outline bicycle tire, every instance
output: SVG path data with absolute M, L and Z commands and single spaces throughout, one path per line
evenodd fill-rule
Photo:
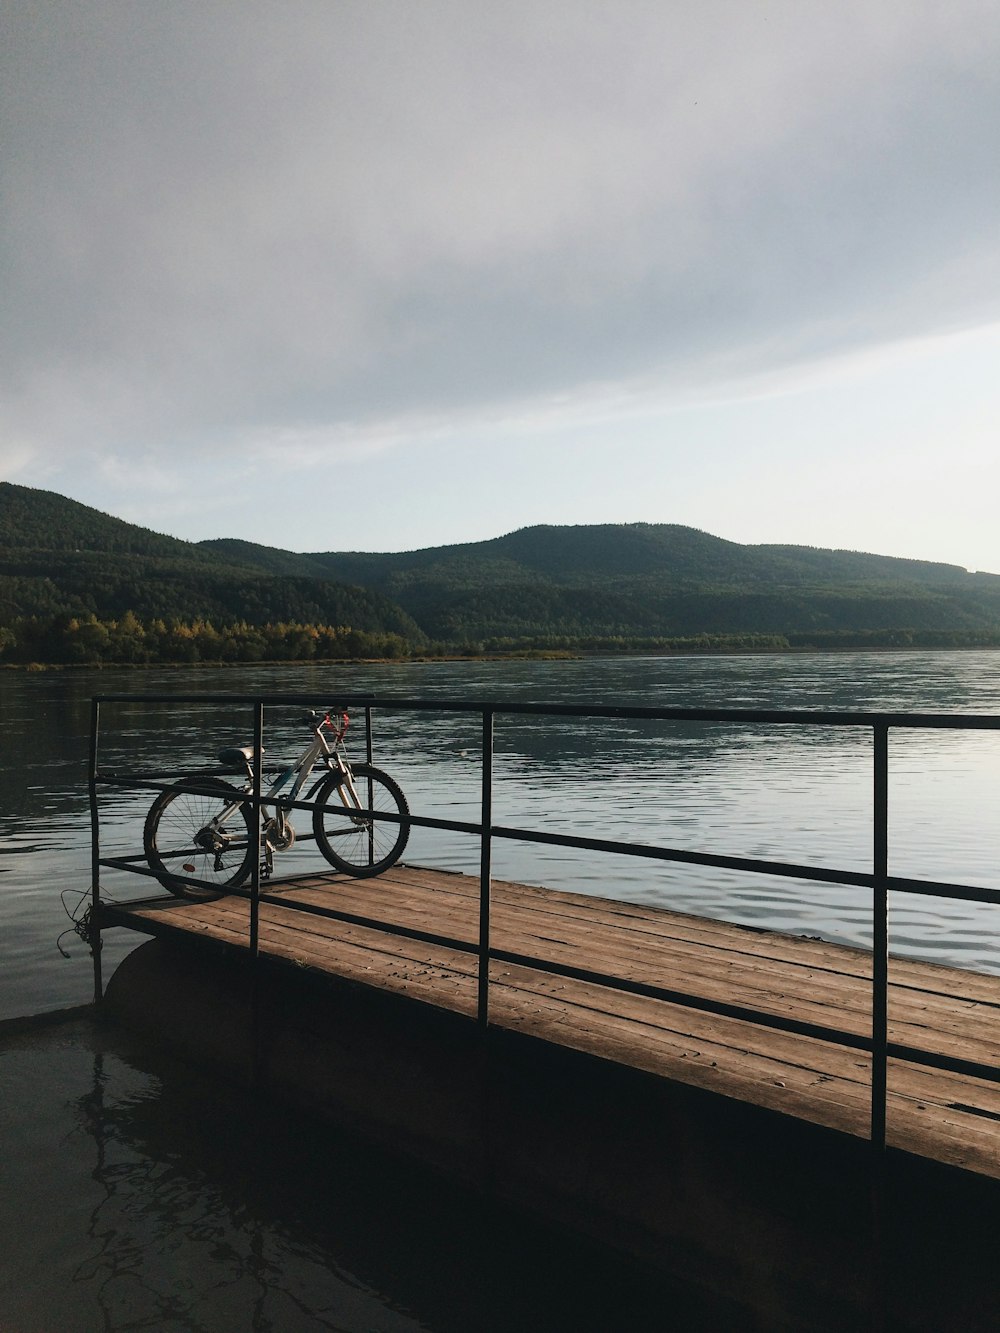
M 397 815 L 402 822 L 341 813 L 348 808 L 339 794 L 341 783 L 336 774 L 326 778 L 316 791 L 313 829 L 317 844 L 325 858 L 340 872 L 358 878 L 372 877 L 390 868 L 401 856 L 409 837 L 409 808 L 403 793 L 394 779 L 374 766 L 361 763 L 351 766 L 359 799 L 364 809 Z
M 143 845 L 148 864 L 161 884 L 178 897 L 201 900 L 218 897 L 242 883 L 250 873 L 257 847 L 256 821 L 242 791 L 223 781 L 212 778 L 183 779 L 157 796 L 147 814 L 143 835 Z M 229 821 L 234 833 L 223 835 L 228 841 L 217 851 L 196 845 L 196 837 L 224 807 L 238 801 L 239 809 Z

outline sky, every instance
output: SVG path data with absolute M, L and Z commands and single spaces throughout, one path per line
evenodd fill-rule
M 742 543 L 778 542 L 874 551 L 1000 572 L 1000 169 L 1000 4 L 991 0 L 179 0 L 0 0 L 0 479 L 58 492 L 135 523 L 187 539 L 241 537 L 292 550 L 400 550 L 489 538 L 530 524 L 680 523 Z

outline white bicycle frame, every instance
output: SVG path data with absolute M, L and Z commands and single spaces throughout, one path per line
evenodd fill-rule
M 313 794 L 328 773 L 337 773 L 341 778 L 338 789 L 345 808 L 363 812 L 366 808 L 359 798 L 349 762 L 340 749 L 348 723 L 348 715 L 342 712 L 340 725 L 335 725 L 329 711 L 321 719 L 312 722 L 314 738 L 295 762 L 280 773 L 268 790 L 261 793 L 260 817 L 261 821 L 262 873 L 268 877 L 272 871 L 273 851 L 290 849 L 294 842 L 294 830 L 284 803 L 297 801 L 317 763 L 323 760 L 323 773 L 305 799 Z M 225 807 L 207 826 L 219 831 L 244 802 L 233 802 Z M 242 789 L 248 793 L 252 787 L 252 761 L 246 749 L 238 752 L 245 758 L 247 785 Z M 294 777 L 291 789 L 284 801 L 271 800 Z M 357 820 L 345 820 L 344 834 L 350 833 Z M 267 805 L 274 805 L 274 817 L 266 818 L 264 812 Z M 332 745 L 323 732 L 325 726 L 333 732 Z

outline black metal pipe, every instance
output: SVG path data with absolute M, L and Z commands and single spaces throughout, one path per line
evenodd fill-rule
M 91 830 L 91 890 L 90 945 L 93 962 L 94 1003 L 99 1003 L 103 998 L 102 953 L 102 942 L 100 904 L 100 868 L 99 811 L 97 793 L 98 752 L 100 720 L 100 702 L 92 698 L 91 707 L 88 770 L 88 784 Z
M 836 884 L 873 888 L 875 876 L 868 872 L 728 856 L 604 839 L 493 825 L 492 837 L 653 859 Z M 1000 889 L 938 881 L 926 881 L 896 876 L 885 876 L 885 886 L 889 891 L 1000 905 Z M 480 823 L 409 814 L 405 818 L 389 811 L 363 811 L 368 817 L 436 830 L 481 835 Z M 97 784 L 165 790 L 173 786 L 178 777 L 218 777 L 218 770 L 183 771 L 167 781 L 154 781 L 137 774 L 97 774 Z M 312 810 L 315 802 L 278 795 L 272 801 L 286 810 Z M 331 807 L 329 813 L 335 817 L 354 817 L 357 813 Z
M 871 873 L 799 864 L 726 856 L 633 843 L 493 825 L 492 837 L 690 864 L 827 883 L 873 888 L 875 880 Z M 889 891 L 1000 905 L 1000 890 L 949 882 L 916 880 L 908 877 L 885 876 L 885 885 Z M 367 815 L 376 819 L 430 829 L 481 835 L 480 823 L 409 814 L 405 818 L 389 811 L 363 811 Z M 178 776 L 189 776 L 187 771 L 168 781 L 152 781 L 137 775 L 97 774 L 97 784 L 166 790 L 173 786 Z M 272 801 L 284 809 L 312 811 L 314 802 L 278 795 Z M 357 813 L 330 808 L 333 817 L 354 817 Z M 218 772 L 200 770 L 192 776 L 218 777 Z M 254 799 L 247 793 L 248 804 Z
M 874 1333 L 885 1328 L 886 1310 L 885 1255 L 886 1200 L 886 1129 L 887 1113 L 889 929 L 888 920 L 888 726 L 880 722 L 873 730 L 873 815 L 872 975 L 871 1108 L 870 1152 L 871 1156 L 870 1200 L 872 1237 L 871 1250 L 871 1325 Z
M 672 1004 L 820 1040 L 855 1050 L 868 1051 L 871 1045 L 867 1036 L 754 1008 L 710 999 L 685 991 L 619 977 L 612 974 L 492 947 L 488 952 L 488 961 L 510 963 L 516 966 Z M 259 901 L 289 910 L 391 934 L 470 955 L 470 973 L 473 958 L 482 959 L 481 942 L 446 936 L 401 924 L 270 893 L 264 889 Z M 482 997 L 482 968 L 477 974 Z M 124 915 L 131 904 L 118 909 Z
M 872 1082 L 871 1140 L 876 1153 L 884 1153 L 886 1128 L 888 1016 L 888 895 L 886 882 L 888 873 L 888 727 L 879 724 L 874 730 L 873 769 L 873 804 L 874 808 L 872 928 Z
M 366 759 L 369 766 L 373 766 L 372 710 L 370 706 L 365 706 L 365 745 Z M 369 864 L 375 864 L 375 850 L 376 816 L 369 821 L 368 834 L 368 846 Z M 370 810 L 374 803 L 374 792 L 372 780 L 370 776 L 366 780 L 365 786 L 367 794 L 366 803 Z
M 256 851 L 251 874 L 250 931 L 250 952 L 255 965 L 259 957 L 259 922 L 260 876 L 263 847 L 263 813 L 261 805 L 263 760 L 263 727 L 264 705 L 258 701 L 254 708 L 254 729 L 252 779 L 252 793 L 256 832 Z
M 477 1014 L 480 1028 L 486 1030 L 489 1022 L 490 911 L 491 905 L 492 853 L 492 795 L 494 732 L 494 716 L 490 710 L 484 709 L 482 716 L 481 840 L 480 857 L 479 965 Z
M 264 1078 L 262 1051 L 262 992 L 263 978 L 259 942 L 259 920 L 261 889 L 261 865 L 264 846 L 264 812 L 261 804 L 263 769 L 264 704 L 259 700 L 254 703 L 253 752 L 251 787 L 256 835 L 256 849 L 251 872 L 249 940 L 251 1053 L 250 1082 L 255 1090 L 262 1088 Z
M 585 716 L 601 718 L 714 722 L 739 724 L 758 722 L 773 725 L 837 726 L 870 728 L 878 725 L 892 728 L 1000 730 L 1000 714 L 887 713 L 859 711 L 715 709 L 583 704 L 543 704 L 509 700 L 480 700 L 418 699 L 366 693 L 339 696 L 345 706 L 368 706 L 390 710 L 477 713 L 565 716 Z M 267 706 L 314 704 L 327 696 L 296 694 L 249 695 L 238 693 L 174 695 L 103 694 L 94 697 L 104 702 L 234 704 L 259 702 Z
M 579 849 L 758 873 L 805 879 L 814 881 L 871 887 L 872 874 L 798 864 L 712 854 L 645 844 L 638 844 L 502 826 L 493 826 L 493 837 L 543 844 L 565 846 Z
M 850 1049 L 867 1052 L 872 1048 L 869 1036 L 707 998 L 688 992 L 617 977 L 608 973 L 581 968 L 547 959 L 491 947 L 490 956 L 492 963 L 506 962 L 554 976 L 564 977 L 701 1011 L 824 1041 Z M 282 908 L 394 935 L 469 955 L 469 976 L 476 975 L 479 941 L 448 936 L 380 918 L 353 913 L 263 890 L 259 901 Z M 892 1042 L 887 1047 L 888 1057 L 1000 1083 L 1000 1068 Z M 147 906 L 184 908 L 185 900 L 169 896 L 136 901 L 114 906 L 102 905 L 102 913 L 110 924 L 135 924 L 130 914 Z M 161 929 L 157 922 L 144 920 L 142 928 L 156 934 Z M 248 897 L 248 892 L 237 888 L 232 895 Z
M 902 1060 L 912 1064 L 920 1064 L 928 1067 L 978 1078 L 989 1082 L 1000 1083 L 1000 1066 L 929 1051 L 901 1043 L 889 1042 L 887 1046 L 887 1053 L 890 1058 Z
M 474 947 L 479 955 L 479 1022 L 488 1024 L 489 960 L 503 957 L 556 973 L 632 989 L 616 979 L 493 951 L 490 942 L 490 898 L 493 837 L 829 883 L 846 884 L 873 890 L 872 1036 L 869 1040 L 810 1025 L 791 1027 L 872 1052 L 871 1139 L 875 1155 L 884 1156 L 888 1055 L 996 1078 L 992 1068 L 888 1043 L 888 894 L 890 890 L 1000 904 L 1000 890 L 888 876 L 888 728 L 1000 730 L 1000 717 L 991 715 L 840 713 L 762 710 L 723 710 L 479 702 L 396 698 L 368 695 L 348 696 L 344 705 L 364 704 L 366 723 L 366 756 L 372 761 L 372 707 L 481 714 L 483 727 L 483 767 L 480 823 L 411 815 L 406 822 L 413 826 L 471 833 L 481 838 L 479 941 Z M 496 713 L 746 724 L 871 727 L 874 735 L 874 814 L 873 867 L 871 873 L 729 856 L 492 825 L 493 737 Z M 96 758 L 100 702 L 211 703 L 253 702 L 255 709 L 254 778 L 247 800 L 257 812 L 259 853 L 263 772 L 263 715 L 265 706 L 303 703 L 313 696 L 291 695 L 100 695 L 92 701 L 91 797 L 95 904 L 98 900 L 98 866 L 112 865 L 145 874 L 144 857 L 100 859 L 96 793 L 97 784 L 163 787 L 139 775 L 100 774 Z M 258 854 L 251 882 L 251 953 L 259 956 L 259 902 L 261 858 Z M 694 1005 L 695 998 L 651 987 L 657 997 Z M 723 1005 L 716 1011 L 749 1018 L 755 1011 Z M 311 802 L 278 799 L 285 809 L 312 809 Z M 375 818 L 401 823 L 401 816 L 375 811 Z M 100 960 L 95 957 L 95 975 L 99 976 Z M 447 944 L 443 937 L 425 936 Z M 769 1015 L 751 1021 L 771 1021 Z

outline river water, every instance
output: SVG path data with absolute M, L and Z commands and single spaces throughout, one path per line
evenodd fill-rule
M 0 1166 L 0 1327 L 15 1329 L 386 1329 L 714 1328 L 733 1322 L 704 1298 L 661 1292 L 518 1219 L 486 1218 L 474 1203 L 322 1130 L 297 1134 L 294 1152 L 273 1129 L 273 1114 L 86 1023 L 0 1035 L 0 1128 L 13 1148 Z M 88 952 L 73 933 L 55 943 L 91 882 L 86 770 L 90 698 L 94 693 L 303 692 L 333 703 L 339 694 L 694 707 L 1000 713 L 1000 653 L 945 652 L 406 664 L 377 666 L 0 673 L 0 1019 L 38 1013 L 88 1001 L 92 982 Z M 865 731 L 563 719 L 498 716 L 493 817 L 500 824 L 864 871 L 872 867 L 871 738 Z M 871 939 L 867 895 L 859 890 L 503 841 L 495 843 L 496 876 L 618 897 L 864 946 Z M 996 796 L 1000 783 L 1000 736 L 986 732 L 894 732 L 890 745 L 890 872 L 1000 888 Z M 479 811 L 479 721 L 474 715 L 413 713 L 385 708 L 375 714 L 375 761 L 399 779 L 414 813 L 475 820 Z M 106 706 L 102 720 L 102 761 L 109 767 L 169 772 L 210 762 L 220 748 L 252 738 L 248 708 L 176 704 Z M 892 952 L 1000 974 L 1000 908 L 893 894 Z M 149 793 L 109 789 L 101 796 L 102 850 L 137 854 Z M 404 859 L 476 873 L 479 853 L 473 838 L 417 829 Z M 294 708 L 267 711 L 268 757 L 293 757 L 307 739 Z M 138 896 L 148 883 L 108 871 L 101 887 L 110 898 Z M 108 973 L 137 940 L 125 932 L 111 932 L 104 953 Z M 316 851 L 303 843 L 276 869 L 305 870 Z M 669 1325 L 656 1313 L 662 1298 L 676 1314 Z M 558 1264 L 539 1262 L 560 1247 Z
M 702 707 L 1000 713 L 1000 653 L 942 652 L 410 664 L 387 666 L 192 669 L 181 671 L 0 673 L 3 745 L 0 769 L 0 1019 L 85 1002 L 91 987 L 88 953 L 71 934 L 64 942 L 72 958 L 57 953 L 55 939 L 68 926 L 59 895 L 72 907 L 91 882 L 86 768 L 90 697 L 95 693 L 298 692 L 334 699 L 339 691 L 401 697 Z M 494 817 L 498 824 L 862 871 L 872 866 L 871 737 L 866 730 L 676 724 L 500 716 L 496 726 Z M 494 874 L 863 945 L 871 941 L 867 894 L 858 890 L 504 841 L 495 842 Z M 920 878 L 1000 888 L 996 796 L 1000 783 L 1000 733 L 904 730 L 890 741 L 890 872 Z M 479 816 L 480 724 L 474 715 L 377 712 L 374 759 L 400 781 L 414 813 L 474 821 Z M 167 773 L 212 762 L 218 749 L 253 738 L 249 708 L 133 705 L 104 707 L 102 763 L 109 767 Z M 1000 908 L 895 893 L 890 909 L 893 952 L 1000 973 Z M 150 793 L 105 789 L 102 799 L 102 849 L 110 854 L 137 854 Z M 480 852 L 474 838 L 417 829 L 406 860 L 476 873 Z M 266 744 L 269 758 L 293 757 L 307 740 L 296 708 L 268 710 Z M 103 881 L 109 897 L 141 896 L 148 883 L 110 872 Z M 278 871 L 310 868 L 305 846 L 277 862 Z M 107 938 L 110 969 L 135 938 Z M 348 736 L 358 754 L 364 741 L 358 723 Z

